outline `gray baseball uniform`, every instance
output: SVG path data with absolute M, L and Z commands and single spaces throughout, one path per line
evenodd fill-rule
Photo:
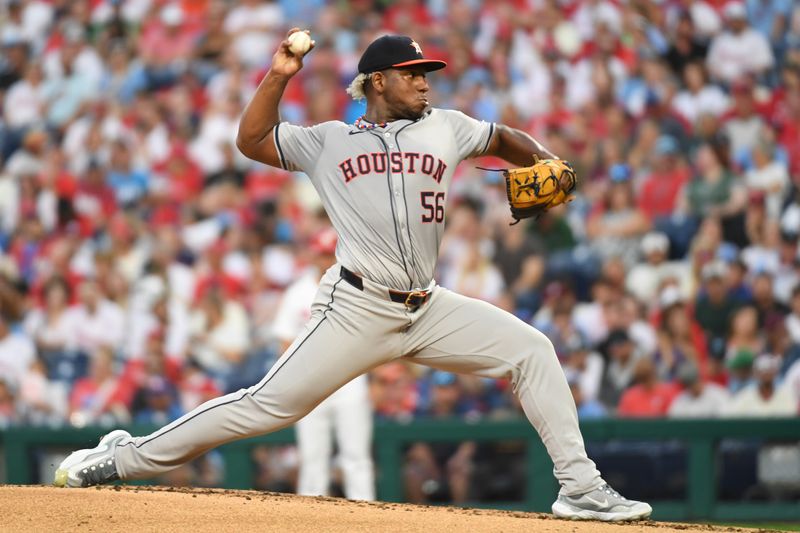
M 482 154 L 488 148 L 495 126 L 454 111 L 432 109 L 416 121 L 398 120 L 387 125 L 361 127 L 333 121 L 307 128 L 283 123 L 275 128 L 275 144 L 285 169 L 305 171 L 311 178 L 338 233 L 337 264 L 324 275 L 312 309 L 312 316 L 303 331 L 258 385 L 210 401 L 150 436 L 125 440 L 115 449 L 117 468 L 121 479 L 141 478 L 164 472 L 226 442 L 278 430 L 297 421 L 343 384 L 374 367 L 400 357 L 439 369 L 497 378 L 509 377 L 529 419 L 536 428 L 553 460 L 563 495 L 583 494 L 603 484 L 595 465 L 586 455 L 571 394 L 550 341 L 542 333 L 508 313 L 484 302 L 459 295 L 434 284 L 433 275 L 443 228 L 446 195 L 455 167 L 461 160 Z M 402 291 L 421 290 L 408 301 L 419 305 L 406 305 Z

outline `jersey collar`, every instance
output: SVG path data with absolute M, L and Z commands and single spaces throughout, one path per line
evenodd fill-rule
M 404 126 L 413 123 L 421 121 L 431 115 L 433 108 L 428 108 L 421 117 L 413 121 L 406 119 L 399 119 L 394 121 L 374 123 L 364 118 L 363 115 L 357 118 L 351 126 L 351 134 L 359 133 L 374 130 L 390 130 L 396 127 Z

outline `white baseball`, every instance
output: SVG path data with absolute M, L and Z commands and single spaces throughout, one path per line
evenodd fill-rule
M 289 49 L 294 55 L 301 56 L 308 52 L 312 42 L 309 34 L 304 31 L 297 31 L 288 36 L 289 45 Z

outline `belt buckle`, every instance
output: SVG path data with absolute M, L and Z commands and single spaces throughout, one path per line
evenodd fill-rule
M 406 298 L 404 304 L 405 302 L 406 307 L 418 307 L 422 304 L 414 305 L 409 301 L 413 298 L 416 297 L 424 298 L 427 294 L 427 291 L 417 290 L 413 290 L 408 293 Z

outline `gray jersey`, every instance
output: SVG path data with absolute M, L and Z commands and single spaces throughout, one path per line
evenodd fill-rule
M 274 136 L 282 166 L 288 170 L 300 170 L 309 175 L 339 236 L 336 254 L 339 263 L 373 281 L 401 291 L 427 287 L 432 280 L 444 226 L 446 195 L 456 165 L 464 159 L 480 155 L 486 151 L 494 131 L 494 124 L 476 120 L 458 111 L 430 109 L 418 121 L 397 120 L 384 127 L 366 129 L 332 120 L 309 128 L 283 123 L 275 127 Z

